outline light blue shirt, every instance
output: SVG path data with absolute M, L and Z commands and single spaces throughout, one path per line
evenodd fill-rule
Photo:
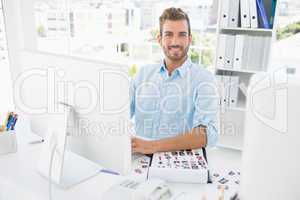
M 131 83 L 130 92 L 130 110 L 131 118 L 134 118 L 136 134 L 145 137 L 152 139 L 159 139 L 174 136 L 185 133 L 190 130 L 201 125 L 206 126 L 207 142 L 207 146 L 214 146 L 217 141 L 219 130 L 219 99 L 218 92 L 214 75 L 205 69 L 193 63 L 188 58 L 181 66 L 174 70 L 170 76 L 163 61 L 159 64 L 148 65 L 140 68 L 138 73 Z

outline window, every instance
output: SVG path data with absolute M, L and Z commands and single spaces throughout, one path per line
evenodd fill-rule
M 277 12 L 278 10 L 277 25 L 276 30 L 277 32 L 276 41 L 273 46 L 272 62 L 270 62 L 274 65 L 270 67 L 281 67 L 283 66 L 288 67 L 290 72 L 294 72 L 299 74 L 300 68 L 299 64 L 300 62 L 299 52 L 300 50 L 300 4 L 299 0 L 283 0 L 279 1 Z
M 216 42 L 215 38 L 217 9 L 217 0 L 166 0 L 164 1 L 154 0 L 68 0 L 56 1 L 36 0 L 34 7 L 35 28 L 37 33 L 37 45 L 36 50 L 94 59 L 113 59 L 139 66 L 145 63 L 156 62 L 162 58 L 162 52 L 155 38 L 158 31 L 158 24 L 159 16 L 165 8 L 172 6 L 183 8 L 189 15 L 193 32 L 193 44 L 191 45 L 189 54 L 193 62 L 201 64 L 206 67 L 213 69 L 214 54 Z

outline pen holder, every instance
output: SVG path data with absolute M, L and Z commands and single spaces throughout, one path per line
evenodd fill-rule
M 17 152 L 17 142 L 15 130 L 12 130 L 8 131 L 0 132 L 0 155 L 11 153 L 13 153 Z

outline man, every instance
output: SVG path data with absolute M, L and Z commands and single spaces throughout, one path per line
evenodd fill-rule
M 132 82 L 130 94 L 131 100 L 131 115 L 135 120 L 135 130 L 137 135 L 149 139 L 141 139 L 141 137 L 136 137 L 132 138 L 132 151 L 145 154 L 150 154 L 163 151 L 172 151 L 186 149 L 192 149 L 215 145 L 217 140 L 218 130 L 218 107 L 219 101 L 215 79 L 212 73 L 192 63 L 187 54 L 190 45 L 192 41 L 191 30 L 188 15 L 179 8 L 167 8 L 160 17 L 160 32 L 157 39 L 164 52 L 165 56 L 161 63 L 142 67 Z

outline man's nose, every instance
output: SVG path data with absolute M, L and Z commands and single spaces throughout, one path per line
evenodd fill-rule
M 174 36 L 171 41 L 171 45 L 173 45 L 174 46 L 179 44 L 179 41 L 177 36 Z

